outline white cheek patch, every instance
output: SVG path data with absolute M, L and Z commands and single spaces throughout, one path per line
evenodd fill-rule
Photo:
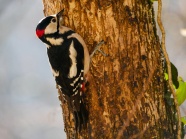
M 53 45 L 61 45 L 62 44 L 64 40 L 61 38 L 56 38 L 58 39 L 52 38 L 47 37 L 46 40 L 48 41 Z
M 57 32 L 57 23 L 50 23 L 45 29 L 45 34 L 51 34 Z
M 70 57 L 72 64 L 69 71 L 69 77 L 71 78 L 75 77 L 77 73 L 77 70 L 76 63 L 77 65 L 76 60 L 77 53 L 74 47 L 74 43 L 73 40 L 70 46 L 70 50 L 69 48 L 70 53 L 69 57 Z

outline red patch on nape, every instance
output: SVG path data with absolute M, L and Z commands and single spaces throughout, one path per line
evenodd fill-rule
M 44 32 L 44 30 L 38 30 L 37 28 L 36 33 L 36 34 L 39 38 L 43 36 Z

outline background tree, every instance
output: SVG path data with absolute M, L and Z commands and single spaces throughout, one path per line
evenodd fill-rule
M 164 69 L 166 68 L 161 45 L 156 30 L 156 24 L 154 19 L 153 4 L 150 0 L 117 0 L 113 1 L 103 0 L 63 0 L 59 1 L 51 0 L 43 0 L 44 8 L 44 15 L 49 15 L 54 14 L 64 8 L 65 10 L 64 25 L 70 27 L 81 35 L 84 39 L 90 51 L 91 52 L 97 43 L 104 39 L 105 43 L 101 49 L 109 55 L 106 57 L 98 53 L 92 60 L 90 80 L 90 84 L 87 92 L 86 93 L 87 106 L 89 110 L 89 122 L 86 129 L 76 136 L 79 138 L 136 138 L 180 138 L 178 136 L 180 128 L 178 123 L 179 119 L 178 113 L 170 97 L 171 92 L 166 81 L 164 79 Z M 71 138 L 75 137 L 73 117 L 69 111 L 59 92 L 59 98 L 62 102 L 63 116 L 67 138 Z

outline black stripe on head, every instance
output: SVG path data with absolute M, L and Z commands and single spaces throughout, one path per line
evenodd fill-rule
M 49 16 L 41 20 L 39 24 L 37 25 L 36 29 L 40 30 L 44 30 L 50 23 L 52 18 L 55 18 L 53 16 Z

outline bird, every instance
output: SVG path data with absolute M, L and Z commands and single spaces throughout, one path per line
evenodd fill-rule
M 82 37 L 77 33 L 70 28 L 62 25 L 64 9 L 54 15 L 50 15 L 41 19 L 36 28 L 36 35 L 42 42 L 46 44 L 47 51 L 48 57 L 52 72 L 56 82 L 58 88 L 62 94 L 63 98 L 67 103 L 70 110 L 73 114 L 75 122 L 75 130 L 80 132 L 82 127 L 87 124 L 88 118 L 88 111 L 85 105 L 85 97 L 84 99 L 85 85 L 87 81 L 86 77 L 89 71 L 90 65 L 90 61 L 91 57 L 90 57 L 88 49 Z

